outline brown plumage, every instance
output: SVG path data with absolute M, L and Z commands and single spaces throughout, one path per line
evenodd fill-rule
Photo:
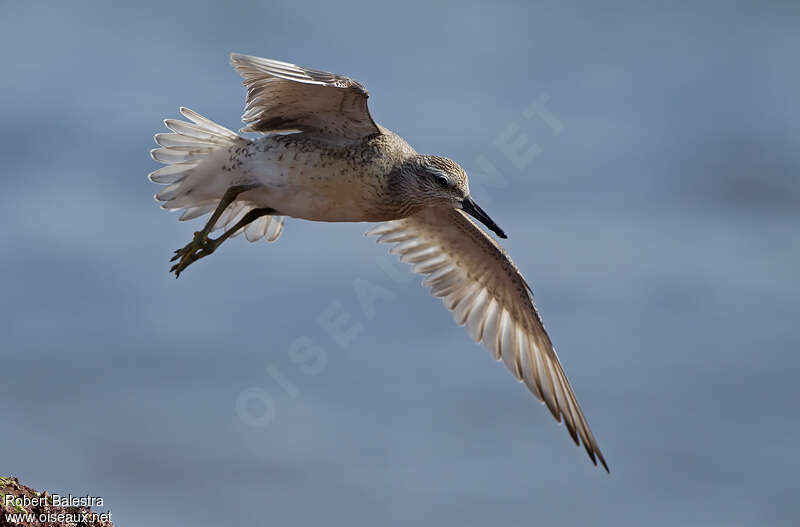
M 230 61 L 244 78 L 247 94 L 243 131 L 267 134 L 254 140 L 242 137 L 185 108 L 180 112 L 192 122 L 169 120 L 164 122 L 174 133 L 155 136 L 162 148 L 152 151 L 153 158 L 168 165 L 150 174 L 150 179 L 167 187 L 156 195 L 166 209 L 184 209 L 181 219 L 190 219 L 211 213 L 210 219 L 189 244 L 176 252 L 176 276 L 195 260 L 210 254 L 226 239 L 243 231 L 250 242 L 262 238 L 273 241 L 280 237 L 286 216 L 316 221 L 384 221 L 369 232 L 381 242 L 394 244 L 390 251 L 425 277 L 423 284 L 451 310 L 457 322 L 509 369 L 566 427 L 576 444 L 582 443 L 592 461 L 608 468 L 564 372 L 534 304 L 530 288 L 503 248 L 469 217 L 474 217 L 503 239 L 506 235 L 471 198 L 467 174 L 456 162 L 442 157 L 418 154 L 402 138 L 373 121 L 367 106 L 368 93 L 360 83 L 346 77 L 272 60 L 233 54 Z M 207 235 L 220 227 L 226 231 L 214 240 Z

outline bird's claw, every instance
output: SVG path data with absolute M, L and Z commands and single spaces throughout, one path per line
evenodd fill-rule
M 181 272 L 192 263 L 197 260 L 213 253 L 216 248 L 215 240 L 209 239 L 206 234 L 198 231 L 194 233 L 194 239 L 184 247 L 176 250 L 169 262 L 179 261 L 171 267 L 170 272 L 174 272 L 177 279 Z

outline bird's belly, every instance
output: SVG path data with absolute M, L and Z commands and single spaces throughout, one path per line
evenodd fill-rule
M 386 217 L 385 204 L 381 202 L 380 175 L 386 168 L 378 161 L 372 160 L 368 163 L 356 162 L 353 155 L 320 149 L 303 149 L 303 144 L 285 143 L 279 138 L 266 138 L 260 142 L 251 144 L 256 154 L 248 157 L 242 170 L 254 175 L 260 188 L 242 194 L 240 199 L 251 201 L 262 207 L 271 207 L 283 215 L 315 221 L 341 222 L 382 221 L 393 218 Z
M 282 215 L 315 221 L 340 222 L 375 221 L 370 219 L 370 215 L 357 200 L 350 198 L 335 198 L 303 190 L 293 192 L 282 192 L 272 193 L 269 200 L 273 207 Z
M 352 185 L 345 181 L 326 184 L 316 181 L 314 185 L 300 185 L 290 172 L 285 185 L 268 185 L 243 193 L 240 198 L 254 203 L 261 207 L 273 208 L 281 215 L 314 221 L 339 222 L 382 221 L 390 218 L 375 210 L 374 203 L 364 197 L 363 187 Z

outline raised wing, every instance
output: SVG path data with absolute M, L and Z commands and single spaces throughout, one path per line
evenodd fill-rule
M 367 106 L 368 91 L 359 83 L 347 77 L 302 67 L 289 63 L 233 53 L 231 57 L 231 63 L 243 78 L 248 91 L 245 112 L 241 119 L 247 126 L 240 131 L 247 132 L 270 132 L 296 130 L 333 142 L 356 142 L 368 136 L 380 133 L 378 126 L 372 119 Z
M 502 360 L 515 377 L 526 384 L 530 391 L 547 406 L 557 421 L 563 420 L 576 445 L 582 442 L 593 463 L 600 462 L 608 472 L 608 467 L 578 403 L 536 309 L 529 287 L 505 251 L 499 245 L 460 210 L 442 208 L 427 210 L 407 218 L 383 223 L 366 234 L 379 236 L 377 242 L 394 243 L 390 253 L 399 255 L 401 261 L 411 264 L 414 271 L 425 276 L 422 284 L 431 289 L 431 294 L 441 298 L 460 325 L 465 325 L 473 339 L 484 344 L 497 360 Z

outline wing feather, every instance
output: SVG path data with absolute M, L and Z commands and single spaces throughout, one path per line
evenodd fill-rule
M 366 233 L 378 237 L 378 242 L 394 244 L 389 252 L 398 255 L 402 261 L 413 265 L 413 270 L 425 276 L 423 285 L 430 288 L 431 294 L 441 298 L 459 324 L 464 325 L 474 340 L 483 343 L 496 360 L 502 360 L 506 366 L 550 411 L 557 421 L 562 421 L 576 444 L 582 444 L 595 465 L 599 461 L 607 471 L 608 466 L 590 429 L 535 307 L 530 289 L 516 267 L 503 249 L 462 211 L 453 209 L 430 209 L 407 218 L 383 223 Z
M 296 130 L 332 142 L 340 143 L 357 142 L 368 136 L 382 133 L 370 115 L 367 103 L 368 93 L 360 83 L 347 77 L 327 72 L 305 68 L 290 63 L 233 53 L 230 62 L 240 74 L 248 91 L 245 109 L 242 119 L 246 126 L 240 131 L 247 132 L 274 132 Z

